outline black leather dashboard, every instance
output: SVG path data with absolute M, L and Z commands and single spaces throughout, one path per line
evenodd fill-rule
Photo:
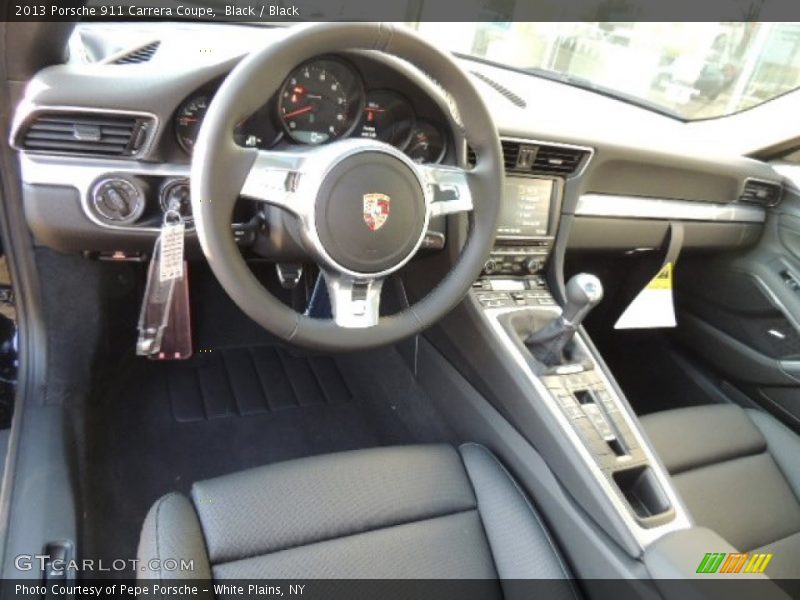
M 263 44 L 283 33 L 278 29 L 232 25 L 184 24 L 173 30 L 165 23 L 153 23 L 141 32 L 141 44 L 158 42 L 155 54 L 145 64 L 83 63 L 77 60 L 44 69 L 33 78 L 16 113 L 12 142 L 20 149 L 27 218 L 38 241 L 65 251 L 139 250 L 152 244 L 159 216 L 156 191 L 141 223 L 117 225 L 102 222 L 87 206 L 87 196 L 98 176 L 111 173 L 152 178 L 156 189 L 167 178 L 187 178 L 190 155 L 176 137 L 175 123 L 188 99 L 214 88 L 254 44 Z M 757 204 L 738 202 L 750 181 L 780 187 L 782 178 L 766 163 L 746 157 L 725 154 L 724 149 L 694 139 L 684 123 L 596 93 L 464 58 L 461 67 L 474 74 L 474 83 L 493 112 L 500 137 L 533 144 L 572 145 L 589 151 L 590 158 L 573 172 L 558 174 L 564 181 L 561 211 L 570 227 L 561 229 L 571 248 L 633 247 L 658 243 L 669 220 L 688 220 L 694 233 L 687 235 L 688 246 L 732 247 L 754 243 L 764 220 L 765 209 Z M 25 149 L 22 134 L 34 115 L 51 110 L 84 111 L 131 114 L 152 120 L 140 151 L 130 156 L 68 156 Z M 408 63 L 369 51 L 343 56 L 362 80 L 365 92 L 387 89 L 407 99 L 416 120 L 431 123 L 442 132 L 444 149 L 439 159 L 451 164 L 467 160 L 467 149 L 443 92 L 435 82 Z M 278 148 L 296 143 L 276 121 L 275 98 L 265 98 L 264 119 L 271 119 L 277 138 L 268 142 Z M 94 39 L 113 38 L 124 24 L 85 24 Z M 268 251 L 290 252 L 291 244 L 270 244 Z M 346 135 L 359 135 L 358 125 Z

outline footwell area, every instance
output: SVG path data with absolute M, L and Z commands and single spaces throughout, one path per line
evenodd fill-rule
M 602 355 L 636 413 L 640 415 L 682 407 L 717 403 L 727 401 L 713 376 L 701 369 L 698 359 L 687 355 L 674 346 L 661 331 L 615 331 L 609 334 L 592 336 Z
M 190 363 L 170 365 L 164 376 L 166 383 L 162 391 L 168 398 L 175 419 L 180 422 L 191 422 L 224 417 L 257 415 L 286 409 L 343 404 L 353 400 L 353 395 L 334 360 L 329 357 L 293 356 L 282 348 L 270 346 L 224 349 L 203 353 Z
M 192 482 L 251 467 L 304 456 L 382 445 L 454 440 L 394 349 L 337 357 L 298 354 L 276 345 L 216 349 L 199 353 L 189 361 L 160 363 L 131 358 L 110 387 L 96 394 L 87 410 L 85 455 L 82 462 L 84 488 L 83 557 L 110 559 L 134 557 L 141 524 L 150 505 L 160 496 L 171 491 L 188 492 Z

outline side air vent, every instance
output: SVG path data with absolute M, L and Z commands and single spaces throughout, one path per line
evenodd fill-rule
M 529 144 L 504 140 L 502 143 L 505 167 L 508 172 L 537 173 L 543 173 L 563 176 L 567 177 L 576 173 L 588 157 L 589 151 L 578 148 L 562 146 Z
M 477 164 L 477 156 L 475 150 L 471 146 L 467 146 L 467 166 L 471 168 Z
M 112 61 L 110 64 L 122 65 L 131 64 L 144 63 L 150 61 L 160 46 L 160 41 L 157 40 L 128 52 Z
M 135 155 L 142 149 L 153 126 L 153 119 L 139 116 L 81 112 L 44 112 L 36 115 L 22 131 L 18 138 L 20 148 L 27 151 L 58 154 L 117 156 L 122 157 Z
M 763 181 L 748 179 L 745 183 L 743 192 L 739 198 L 739 201 L 769 207 L 775 206 L 781 201 L 782 191 L 782 187 L 778 184 Z
M 515 105 L 521 108 L 525 108 L 527 105 L 526 101 L 521 97 L 504 86 L 482 73 L 477 71 L 470 71 L 473 75 L 491 87 Z

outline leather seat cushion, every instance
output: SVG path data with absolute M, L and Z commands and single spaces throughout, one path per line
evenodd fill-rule
M 697 524 L 714 530 L 741 551 L 766 551 L 775 553 L 767 572 L 771 577 L 797 577 L 800 573 L 800 462 L 800 439 L 771 416 L 755 411 L 746 411 L 735 405 L 712 405 L 671 410 L 642 417 L 641 422 L 672 477 L 675 486 Z
M 447 445 L 412 446 L 370 449 L 301 459 L 254 469 L 194 484 L 190 501 L 177 494 L 166 495 L 151 509 L 142 532 L 139 560 L 171 552 L 182 554 L 171 558 L 199 557 L 199 563 L 213 578 L 378 578 L 561 579 L 569 577 L 568 570 L 528 498 L 492 454 L 482 446 L 467 444 L 457 450 Z M 573 597 L 574 591 L 569 583 L 556 587 L 556 596 Z M 174 573 L 142 572 L 141 577 L 174 577 Z M 498 598 L 504 592 L 498 584 Z

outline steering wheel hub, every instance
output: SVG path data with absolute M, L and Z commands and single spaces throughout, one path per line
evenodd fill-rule
M 316 234 L 321 247 L 336 267 L 347 271 L 372 275 L 389 272 L 399 267 L 418 249 L 427 227 L 428 216 L 425 188 L 412 163 L 397 156 L 388 147 L 386 151 L 366 150 L 347 155 L 336 163 L 324 176 L 316 198 L 315 211 Z

